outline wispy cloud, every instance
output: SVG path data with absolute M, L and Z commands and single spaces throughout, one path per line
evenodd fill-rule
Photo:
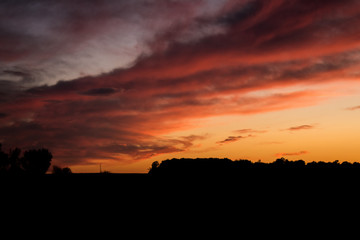
M 360 109 L 360 105 L 358 106 L 356 106 L 347 108 L 347 110 L 351 110 L 351 111 L 355 110 L 359 110 Z
M 251 137 L 253 137 L 252 135 L 249 135 L 245 136 L 230 136 L 225 139 L 226 140 L 218 141 L 217 144 L 221 144 L 220 145 L 234 142 L 239 141 L 239 140 Z
M 298 152 L 294 152 L 280 153 L 276 153 L 275 156 L 277 157 L 292 156 L 298 156 L 310 153 L 307 151 L 300 151 Z
M 126 157 L 126 155 L 132 157 L 128 160 L 141 160 L 153 157 L 162 154 L 182 152 L 188 149 L 193 146 L 194 142 L 198 140 L 202 140 L 206 137 L 195 135 L 188 136 L 184 136 L 179 138 L 150 138 L 146 141 L 129 144 L 127 143 L 114 143 L 98 146 L 92 154 L 93 156 L 100 155 L 106 156 L 108 154 L 119 154 Z
M 291 127 L 285 130 L 291 131 L 293 131 L 306 130 L 312 129 L 315 127 L 312 125 L 299 125 L 301 126 L 297 126 Z
M 236 130 L 233 132 L 240 134 L 244 134 L 259 133 L 264 133 L 268 132 L 264 130 L 248 129 L 239 129 L 241 130 Z

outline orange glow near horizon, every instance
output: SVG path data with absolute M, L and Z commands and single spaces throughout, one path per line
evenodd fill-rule
M 190 129 L 177 131 L 171 130 L 163 138 L 179 139 L 183 136 L 198 135 L 204 138 L 195 141 L 190 147 L 181 152 L 157 155 L 147 159 L 125 162 L 120 165 L 118 161 L 100 160 L 93 164 L 73 166 L 74 172 L 98 172 L 100 162 L 104 171 L 131 173 L 137 172 L 146 173 L 152 162 L 175 158 L 205 158 L 209 157 L 228 158 L 233 160 L 244 159 L 255 161 L 271 162 L 280 157 L 284 157 L 290 160 L 297 160 L 301 159 L 307 162 L 318 161 L 332 162 L 336 160 L 353 162 L 360 161 L 360 152 L 357 145 L 360 139 L 360 127 L 357 120 L 360 116 L 360 111 L 348 109 L 348 106 L 356 106 L 358 99 L 358 93 L 360 93 L 360 84 L 354 84 L 351 90 L 352 95 L 343 95 L 328 99 L 312 105 L 262 113 L 241 115 L 226 115 L 192 120 Z M 242 137 L 235 140 L 220 144 L 219 142 L 228 138 L 229 136 Z M 342 90 L 338 86 L 339 94 Z M 343 92 L 348 88 L 344 87 Z

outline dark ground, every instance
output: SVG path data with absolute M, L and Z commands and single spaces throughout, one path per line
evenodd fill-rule
M 32 223 L 37 227 L 32 230 L 50 226 L 54 227 L 51 237 L 70 229 L 74 229 L 81 233 L 85 232 L 91 235 L 95 230 L 105 234 L 110 231 L 115 231 L 120 235 L 126 231 L 133 236 L 164 236 L 171 239 L 176 236 L 190 237 L 196 232 L 199 238 L 205 234 L 224 238 L 228 232 L 233 236 L 275 236 L 284 235 L 288 237 L 300 236 L 307 237 L 306 229 L 313 234 L 314 230 L 321 232 L 319 225 L 336 226 L 347 220 L 356 221 L 360 186 L 360 171 L 341 169 L 314 170 L 309 171 L 291 170 L 284 171 L 272 169 L 248 171 L 236 176 L 223 175 L 191 176 L 153 176 L 146 174 L 73 174 L 66 176 L 47 175 L 35 177 L 28 176 L 16 177 L 0 177 L 2 192 L 0 200 L 2 209 L 2 218 L 13 226 L 22 226 Z
M 231 193 L 240 193 L 244 191 L 263 192 L 311 192 L 316 193 L 323 191 L 332 192 L 350 190 L 356 191 L 360 190 L 360 170 L 356 169 L 305 169 L 301 170 L 291 169 L 256 169 L 254 170 L 248 170 L 240 174 L 227 175 L 223 174 L 201 175 L 175 175 L 155 176 L 147 174 L 116 174 L 112 173 L 104 174 L 86 174 L 76 173 L 65 176 L 58 176 L 50 174 L 39 176 L 4 176 L 0 177 L 3 190 L 22 192 L 31 192 L 32 190 L 45 193 L 58 193 L 71 192 L 76 195 L 80 193 L 95 194 L 99 195 L 126 192 L 155 194 L 172 193 L 179 191 L 186 193 L 198 194 L 202 191 L 207 192 L 214 192 L 219 191 Z

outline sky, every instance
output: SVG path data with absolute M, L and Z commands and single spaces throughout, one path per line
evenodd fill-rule
M 52 164 L 62 167 L 70 167 L 73 172 L 98 172 L 101 163 L 102 170 L 121 173 L 134 172 L 147 172 L 152 162 L 173 158 L 215 157 L 270 162 L 282 156 L 290 160 L 319 161 L 360 161 L 360 123 L 360 0 L 101 0 L 61 0 L 1 0 L 0 5 L 0 140 L 5 150 L 17 147 L 23 149 L 48 148 L 54 156 Z

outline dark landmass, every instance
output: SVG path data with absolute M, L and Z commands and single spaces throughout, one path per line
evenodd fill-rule
M 53 165 L 51 174 L 44 174 L 49 172 L 53 156 L 49 150 L 44 148 L 40 149 L 33 149 L 23 152 L 18 148 L 10 149 L 7 153 L 2 150 L 2 145 L 0 142 L 0 177 L 19 178 L 42 178 L 48 181 L 55 181 L 58 179 L 61 181 L 127 181 L 131 182 L 142 181 L 157 180 L 163 178 L 170 178 L 182 181 L 199 179 L 204 180 L 219 180 L 233 178 L 256 179 L 260 181 L 265 178 L 268 180 L 278 178 L 282 179 L 297 178 L 302 179 L 311 177 L 314 178 L 327 175 L 334 178 L 344 175 L 344 177 L 353 176 L 358 176 L 360 171 L 360 163 L 340 162 L 338 160 L 331 162 L 312 162 L 306 163 L 302 160 L 290 161 L 284 158 L 280 158 L 271 163 L 257 162 L 252 162 L 248 160 L 231 160 L 227 158 L 196 158 L 168 159 L 161 162 L 154 161 L 149 169 L 148 174 L 113 174 L 109 172 L 102 172 L 99 174 L 73 174 L 70 168 L 67 167 L 63 168 Z
M 0 176 L 3 186 L 16 184 L 17 188 L 29 189 L 40 186 L 53 191 L 62 190 L 99 192 L 120 192 L 129 191 L 158 193 L 166 191 L 173 191 L 190 189 L 195 190 L 216 190 L 224 189 L 240 191 L 254 189 L 265 191 L 279 190 L 290 191 L 302 189 L 311 189 L 315 191 L 323 189 L 337 189 L 345 188 L 350 186 L 360 188 L 360 163 L 336 162 L 312 162 L 306 163 L 302 160 L 292 161 L 282 158 L 271 163 L 253 162 L 246 160 L 236 160 L 211 158 L 203 159 L 177 159 L 165 160 L 160 163 L 154 162 L 148 172 L 143 174 L 123 174 L 106 172 L 102 173 L 71 173 L 71 171 L 66 174 L 24 175 Z
M 124 212 L 129 213 L 136 223 L 139 212 L 147 217 L 141 219 L 156 219 L 159 213 L 167 215 L 162 221 L 180 216 L 185 221 L 195 213 L 201 213 L 201 217 L 206 219 L 217 214 L 239 212 L 235 217 L 242 217 L 246 215 L 256 218 L 270 211 L 275 220 L 280 212 L 296 217 L 302 214 L 321 210 L 326 214 L 334 211 L 332 205 L 341 203 L 340 211 L 344 206 L 353 207 L 348 203 L 353 199 L 357 199 L 360 186 L 360 168 L 358 163 L 322 162 L 305 163 L 304 161 L 289 161 L 285 159 L 279 159 L 272 163 L 252 162 L 245 160 L 233 161 L 229 159 L 213 159 L 173 159 L 153 163 L 148 173 L 141 174 L 95 173 L 71 173 L 67 171 L 61 173 L 37 175 L 32 174 L 14 175 L 0 175 L 3 196 L 4 206 L 16 205 L 15 209 L 31 209 L 38 211 L 34 206 L 39 206 L 47 212 L 54 215 L 70 217 L 78 213 L 80 208 L 83 214 L 114 214 L 115 218 L 123 216 Z M 300 220 L 309 215 L 305 214 Z
M 84 195 L 93 198 L 112 196 L 115 199 L 137 196 L 136 199 L 147 198 L 151 196 L 163 196 L 169 194 L 181 196 L 189 196 L 189 191 L 196 196 L 203 193 L 210 194 L 239 194 L 243 196 L 270 195 L 276 194 L 280 195 L 305 193 L 320 194 L 324 191 L 330 193 L 348 190 L 356 194 L 360 186 L 360 164 L 336 161 L 330 162 L 312 162 L 306 163 L 302 160 L 292 161 L 282 158 L 270 163 L 259 162 L 252 162 L 248 160 L 236 160 L 212 158 L 198 158 L 196 159 L 170 159 L 160 162 L 154 162 L 151 166 L 148 173 L 138 174 L 123 174 L 106 172 L 100 173 L 72 173 L 70 169 L 64 168 L 55 168 L 52 174 L 37 174 L 25 172 L 21 174 L 0 174 L 0 180 L 3 189 L 29 195 L 36 193 L 50 193 L 59 198 L 64 198 Z

